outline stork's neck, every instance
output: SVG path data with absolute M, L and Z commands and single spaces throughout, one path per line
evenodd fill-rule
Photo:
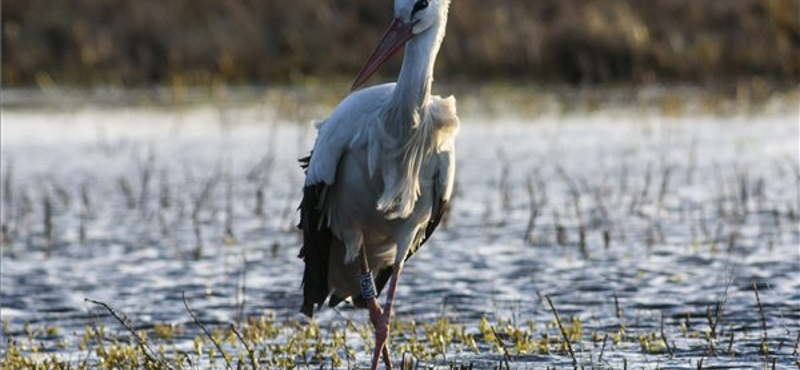
M 394 101 L 400 100 L 414 108 L 419 108 L 429 97 L 432 83 L 435 60 L 439 50 L 441 39 L 440 27 L 436 25 L 412 39 L 406 44 L 404 58 L 394 94 Z
M 410 40 L 405 46 L 405 53 L 401 69 L 389 108 L 387 123 L 389 131 L 397 138 L 402 138 L 414 127 L 419 124 L 422 114 L 422 110 L 430 95 L 435 61 L 444 35 L 444 21 L 441 21 Z

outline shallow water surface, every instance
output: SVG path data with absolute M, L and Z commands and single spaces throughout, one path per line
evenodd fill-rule
M 796 339 L 800 331 L 800 264 L 798 134 L 796 108 L 749 116 L 675 116 L 620 110 L 486 119 L 464 115 L 458 143 L 458 183 L 449 219 L 404 269 L 397 305 L 397 321 L 431 323 L 443 316 L 479 339 L 476 348 L 460 347 L 422 362 L 428 365 L 448 365 L 452 361 L 494 368 L 504 357 L 503 350 L 487 344 L 482 319 L 495 327 L 506 343 L 511 368 L 573 367 L 571 355 L 554 346 L 547 352 L 526 352 L 515 347 L 505 328 L 526 327 L 531 338 L 561 337 L 548 296 L 567 327 L 579 323 L 583 331 L 572 343 L 578 364 L 603 368 L 696 368 L 699 360 L 705 367 L 728 368 L 772 366 L 794 369 L 798 360 Z M 167 323 L 184 329 L 173 346 L 189 352 L 198 329 L 184 307 L 183 293 L 203 324 L 222 328 L 244 317 L 274 316 L 278 321 L 300 319 L 302 261 L 296 258 L 301 238 L 295 227 L 303 174 L 296 161 L 310 149 L 315 135 L 310 126 L 285 121 L 262 106 L 224 109 L 201 105 L 176 111 L 154 108 L 85 108 L 51 111 L 16 109 L 3 112 L 3 224 L 2 296 L 3 342 L 27 343 L 29 327 L 54 327 L 58 330 L 31 341 L 47 349 L 44 355 L 24 346 L 32 357 L 54 354 L 74 362 L 94 355 L 76 346 L 87 325 L 104 325 L 112 335 L 126 336 L 125 329 L 102 308 L 83 299 L 103 301 L 125 315 L 136 329 Z M 342 305 L 339 310 L 321 309 L 315 319 L 323 329 L 348 322 L 366 323 L 366 313 Z M 347 341 L 361 367 L 368 361 L 369 343 L 352 334 Z

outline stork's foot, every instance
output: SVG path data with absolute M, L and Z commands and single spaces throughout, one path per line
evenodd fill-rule
M 392 366 L 390 357 L 390 353 L 387 342 L 389 333 L 389 325 L 390 319 L 389 315 L 382 311 L 378 303 L 377 299 L 374 298 L 367 301 L 371 321 L 375 330 L 375 348 L 371 368 L 373 370 L 377 370 L 379 360 L 382 355 L 385 366 L 387 370 L 392 370 Z
M 388 343 L 386 343 L 382 351 L 384 363 L 385 364 L 386 370 L 391 370 L 393 369 L 391 361 L 390 352 L 389 348 Z

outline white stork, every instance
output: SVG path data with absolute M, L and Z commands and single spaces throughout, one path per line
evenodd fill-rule
M 305 260 L 302 312 L 308 316 L 328 298 L 331 307 L 347 298 L 357 307 L 367 307 L 376 332 L 376 344 L 371 367 L 376 370 L 381 353 L 387 368 L 391 368 L 387 341 L 394 297 L 403 264 L 433 232 L 445 211 L 453 189 L 455 165 L 454 139 L 459 129 L 454 97 L 443 98 L 430 95 L 435 59 L 443 39 L 450 0 L 396 0 L 394 4 L 394 21 L 354 81 L 353 90 L 357 89 L 391 56 L 405 44 L 405 56 L 397 82 L 378 85 L 350 93 L 318 128 L 318 135 L 311 155 L 301 160 L 306 169 L 300 226 L 303 230 L 303 245 L 299 256 Z M 378 305 L 377 297 L 391 276 L 384 309 Z

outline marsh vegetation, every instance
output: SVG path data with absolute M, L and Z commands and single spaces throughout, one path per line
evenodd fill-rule
M 350 80 L 389 23 L 390 1 L 355 0 L 315 1 L 192 0 L 115 2 L 102 0 L 68 1 L 55 6 L 48 0 L 10 0 L 3 3 L 2 76 L 3 86 L 84 86 L 111 85 L 119 87 L 230 84 L 327 84 L 337 76 Z M 498 79 L 580 84 L 683 82 L 705 85 L 756 78 L 791 86 L 800 79 L 800 17 L 800 4 L 794 0 L 664 0 L 655 2 L 644 0 L 508 0 L 490 3 L 480 0 L 454 0 L 446 40 L 439 58 L 436 75 L 450 80 L 489 81 Z M 387 67 L 385 77 L 395 74 Z

